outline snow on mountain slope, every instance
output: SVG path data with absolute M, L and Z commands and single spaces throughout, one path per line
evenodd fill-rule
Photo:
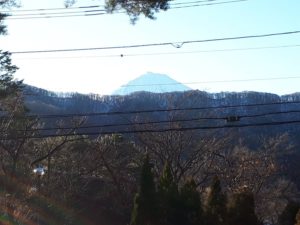
M 126 95 L 135 92 L 143 91 L 155 93 L 162 93 L 180 91 L 187 91 L 192 89 L 187 86 L 182 84 L 166 75 L 148 72 L 149 73 L 144 74 L 122 86 L 111 94 L 116 95 Z

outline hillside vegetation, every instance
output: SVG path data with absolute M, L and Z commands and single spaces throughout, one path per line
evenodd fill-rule
M 29 221 L 41 224 L 103 224 L 107 225 L 128 224 L 136 225 L 147 224 L 194 224 L 226 224 L 230 225 L 271 223 L 272 224 L 295 224 L 297 212 L 299 208 L 299 128 L 300 94 L 281 96 L 265 93 L 248 92 L 236 93 L 218 93 L 214 94 L 198 91 L 177 92 L 161 94 L 140 92 L 125 96 L 105 96 L 73 94 L 58 94 L 26 85 L 23 91 L 24 103 L 20 94 L 6 102 L 18 101 L 20 107 L 12 109 L 8 107 L 3 116 L 0 146 L 1 156 L 1 212 L 5 221 L 22 224 Z

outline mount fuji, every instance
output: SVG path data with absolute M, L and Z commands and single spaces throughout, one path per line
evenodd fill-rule
M 142 75 L 122 86 L 111 94 L 114 95 L 127 95 L 136 92 L 144 91 L 149 92 L 156 93 L 177 92 L 193 90 L 191 88 L 169 77 L 168 75 L 149 72 L 147 73 Z

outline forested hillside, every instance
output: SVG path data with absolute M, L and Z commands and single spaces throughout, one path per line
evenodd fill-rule
M 299 163 L 300 158 L 299 143 L 300 94 L 281 96 L 265 93 L 248 92 L 236 93 L 218 93 L 214 94 L 198 91 L 178 92 L 159 94 L 140 92 L 125 96 L 106 96 L 71 94 L 58 94 L 26 85 L 22 95 L 7 100 L 7 107 L 12 102 L 19 102 L 19 108 L 7 108 L 3 117 L 1 139 L 1 184 L 4 190 L 1 196 L 2 210 L 5 220 L 21 223 L 31 221 L 41 224 L 94 224 L 117 225 L 165 224 L 176 225 L 186 224 L 201 225 L 226 224 L 231 225 L 250 224 L 294 224 L 299 205 Z
M 208 125 L 220 127 L 234 125 L 234 126 L 253 125 L 245 128 L 237 128 L 239 136 L 250 138 L 254 135 L 253 144 L 257 141 L 256 135 L 275 135 L 288 132 L 292 135 L 296 135 L 300 128 L 296 122 L 300 117 L 300 94 L 296 93 L 288 95 L 279 96 L 275 94 L 254 92 L 233 92 L 211 93 L 200 91 L 194 91 L 161 93 L 137 92 L 130 95 L 120 96 L 101 96 L 92 94 L 86 95 L 75 93 L 56 93 L 29 86 L 26 86 L 25 93 L 25 102 L 27 106 L 32 114 L 44 115 L 55 114 L 59 119 L 61 115 L 65 116 L 69 114 L 81 116 L 86 116 L 85 124 L 99 125 L 99 127 L 92 127 L 87 131 L 92 132 L 98 132 L 100 127 L 109 132 L 113 129 L 121 131 L 125 130 L 132 126 L 132 123 L 149 122 L 155 122 L 152 126 L 164 127 L 172 125 L 158 122 L 165 121 L 174 123 L 179 123 L 181 127 L 203 127 Z M 239 117 L 237 122 L 227 122 L 226 117 Z M 259 125 L 263 123 L 279 123 L 286 121 L 287 123 L 269 127 L 273 124 Z M 117 125 L 110 128 L 103 128 L 108 124 Z M 128 124 L 128 126 L 117 126 L 121 124 Z M 121 114 L 117 112 L 126 112 Z
M 152 130 L 161 129 L 187 129 L 200 137 L 207 134 L 222 138 L 227 135 L 231 136 L 231 145 L 242 144 L 254 150 L 267 138 L 272 138 L 284 135 L 289 135 L 289 142 L 298 153 L 300 144 L 300 93 L 280 96 L 270 93 L 248 92 L 235 92 L 209 93 L 201 91 L 174 92 L 166 93 L 137 92 L 130 95 L 120 96 L 101 96 L 92 94 L 88 95 L 73 93 L 56 93 L 26 85 L 25 94 L 25 102 L 31 114 L 44 115 L 50 115 L 50 118 L 41 118 L 47 127 L 57 127 L 53 121 L 59 121 L 70 125 L 70 121 L 75 116 L 84 120 L 84 124 L 77 128 L 76 133 L 90 134 L 94 137 L 102 133 L 120 133 L 124 132 L 127 137 L 134 138 L 134 133 L 128 131 L 148 129 Z M 237 121 L 228 121 L 228 117 L 239 117 Z M 47 131 L 48 135 L 53 131 Z M 232 128 L 229 126 L 237 126 Z

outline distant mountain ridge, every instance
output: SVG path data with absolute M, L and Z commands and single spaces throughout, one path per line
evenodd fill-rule
M 144 74 L 133 80 L 128 82 L 126 85 L 122 86 L 111 94 L 114 95 L 126 95 L 131 94 L 135 92 L 146 91 L 144 92 L 160 93 L 175 92 L 179 91 L 179 92 L 192 90 L 191 88 L 171 78 L 167 75 L 163 74 L 149 72 L 145 74 Z

